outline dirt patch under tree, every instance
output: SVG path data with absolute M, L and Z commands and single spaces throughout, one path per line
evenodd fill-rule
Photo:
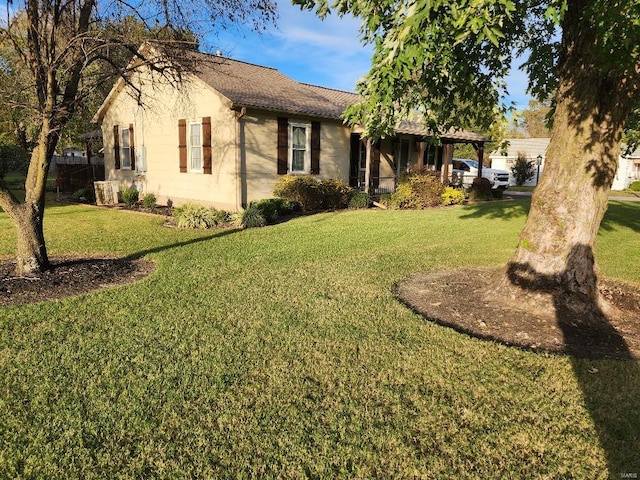
M 487 296 L 487 292 L 499 277 L 505 274 L 504 269 L 463 269 L 432 272 L 414 275 L 397 285 L 396 294 L 402 302 L 429 320 L 475 337 L 532 350 L 556 353 L 566 353 L 583 358 L 640 359 L 640 287 L 608 279 L 600 280 L 600 293 L 616 309 L 616 314 L 607 316 L 608 324 L 599 329 L 580 328 L 553 308 L 535 309 L 527 301 L 513 301 L 495 294 Z

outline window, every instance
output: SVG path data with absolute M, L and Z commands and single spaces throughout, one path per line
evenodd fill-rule
M 131 159 L 130 136 L 130 129 L 121 129 L 121 169 L 131 169 Z
M 198 122 L 191 122 L 189 125 L 188 156 L 189 160 L 189 169 L 193 172 L 203 172 L 202 151 L 202 123 Z
M 305 124 L 290 124 L 290 142 L 289 140 L 290 149 L 289 155 L 290 159 L 290 166 L 289 171 L 292 173 L 309 173 L 310 171 L 309 155 L 310 149 L 309 126 Z

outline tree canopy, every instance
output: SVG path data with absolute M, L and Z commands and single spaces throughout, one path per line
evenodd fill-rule
M 347 121 L 364 125 L 364 135 L 374 139 L 389 134 L 407 112 L 416 109 L 422 113 L 426 125 L 435 133 L 453 126 L 487 128 L 499 113 L 505 113 L 508 90 L 505 80 L 515 57 L 526 57 L 523 67 L 529 78 L 529 92 L 541 102 L 552 101 L 554 109 L 550 143 L 547 152 L 544 172 L 533 196 L 531 208 L 518 245 L 509 262 L 505 282 L 500 282 L 499 289 L 515 288 L 513 296 L 519 304 L 531 289 L 553 296 L 556 312 L 577 325 L 602 325 L 606 303 L 599 294 L 594 249 L 596 235 L 607 207 L 608 193 L 616 173 L 623 134 L 631 137 L 630 121 L 640 106 L 640 2 L 633 0 L 293 0 L 298 4 L 323 16 L 333 9 L 340 14 L 350 13 L 361 19 L 361 38 L 375 46 L 370 71 L 358 88 L 364 100 L 347 112 Z
M 523 68 L 529 75 L 529 91 L 540 101 L 552 99 L 558 87 L 558 67 L 562 50 L 562 25 L 566 15 L 581 12 L 581 29 L 586 37 L 594 35 L 588 58 L 583 58 L 585 68 L 594 69 L 613 81 L 620 76 L 628 76 L 629 101 L 638 105 L 640 96 L 632 95 L 638 88 L 638 58 L 640 47 L 640 4 L 635 0 L 454 0 L 404 0 L 399 2 L 388 0 L 293 0 L 298 4 L 323 16 L 333 11 L 343 14 L 350 13 L 362 19 L 361 32 L 363 41 L 375 45 L 371 69 L 359 88 L 366 101 L 349 111 L 349 121 L 364 123 L 370 136 L 378 136 L 388 133 L 409 108 L 419 108 L 424 115 L 426 124 L 434 129 L 452 126 L 488 128 L 498 114 L 505 113 L 508 93 L 505 78 L 516 58 L 526 58 Z

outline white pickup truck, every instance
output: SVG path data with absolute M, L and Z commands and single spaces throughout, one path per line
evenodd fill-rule
M 474 160 L 454 158 L 452 161 L 452 182 L 460 184 L 465 187 L 471 186 L 473 179 L 478 176 L 478 162 Z M 506 190 L 509 186 L 509 172 L 504 170 L 482 167 L 482 176 L 490 181 L 493 189 L 499 189 Z

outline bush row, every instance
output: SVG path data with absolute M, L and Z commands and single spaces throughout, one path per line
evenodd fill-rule
M 307 212 L 322 209 L 367 208 L 371 205 L 371 198 L 367 193 L 355 190 L 345 183 L 336 179 L 319 180 L 309 175 L 298 176 L 286 175 L 278 179 L 274 191 L 276 197 L 251 202 L 245 210 L 234 214 L 208 207 L 189 203 L 174 209 L 173 214 L 179 227 L 190 228 L 209 228 L 229 224 L 245 228 L 259 227 L 275 223 L 280 218 L 299 210 Z M 381 203 L 390 209 L 421 209 L 443 205 L 463 204 L 466 198 L 465 191 L 443 186 L 437 174 L 427 171 L 414 171 L 404 176 L 399 183 L 395 193 L 382 196 Z M 495 193 L 487 179 L 475 179 L 469 193 L 469 198 L 473 200 L 482 200 L 494 198 Z M 122 191 L 123 200 L 128 206 L 138 202 L 139 192 L 133 188 Z M 157 202 L 154 194 L 148 194 L 141 200 L 144 208 L 153 208 Z

